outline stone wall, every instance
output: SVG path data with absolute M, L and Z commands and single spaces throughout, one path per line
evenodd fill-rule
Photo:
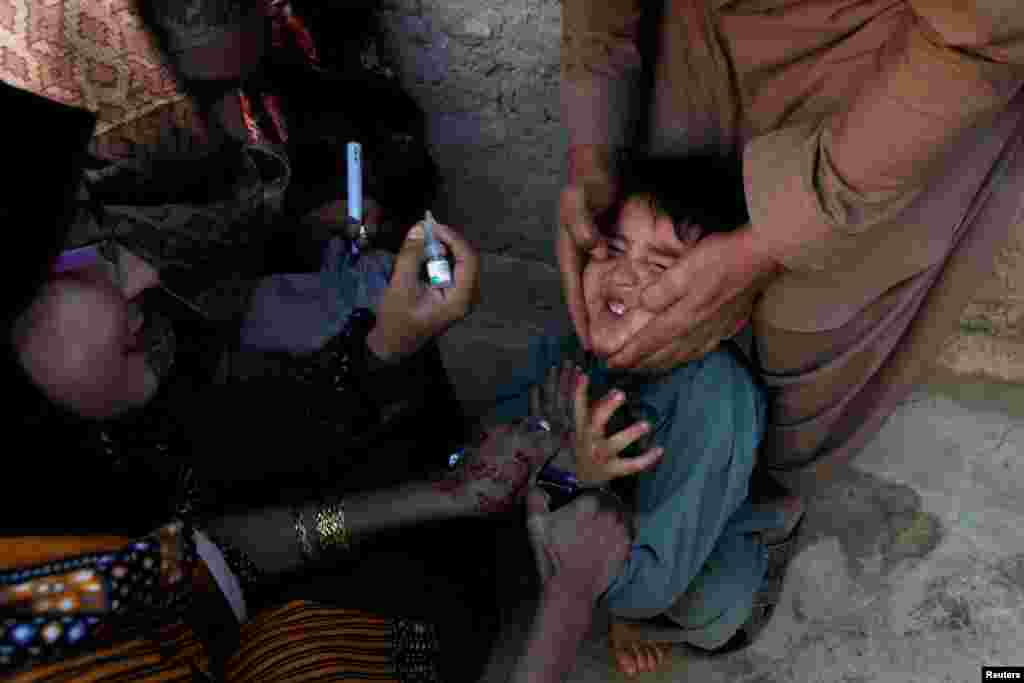
M 565 144 L 560 119 L 558 90 L 559 76 L 560 4 L 557 0 L 399 0 L 386 5 L 385 20 L 392 33 L 404 82 L 428 113 L 432 146 L 446 181 L 445 203 L 438 208 L 438 218 L 461 227 L 482 250 L 555 263 L 551 242 L 553 218 L 558 190 L 562 180 Z

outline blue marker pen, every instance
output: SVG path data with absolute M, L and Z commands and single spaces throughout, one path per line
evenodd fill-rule
M 366 229 L 363 219 L 362 157 L 361 145 L 357 142 L 349 142 L 347 146 L 347 195 L 348 217 L 350 224 L 358 226 L 358 232 L 351 242 L 351 254 L 353 263 L 359 256 L 361 243 L 365 245 L 367 238 Z
M 362 186 L 362 160 L 361 145 L 357 142 L 349 142 L 347 146 L 347 194 L 348 216 L 354 223 L 361 225 L 363 221 L 362 210 L 362 201 L 363 197 Z

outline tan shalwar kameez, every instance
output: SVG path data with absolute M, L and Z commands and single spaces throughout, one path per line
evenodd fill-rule
M 681 153 L 710 143 L 741 146 L 752 229 L 786 270 L 761 298 L 752 317 L 756 346 L 774 406 L 762 462 L 801 490 L 827 478 L 831 469 L 859 451 L 937 357 L 974 292 L 991 272 L 997 254 L 1020 219 L 1024 195 L 1024 2 L 1013 0 L 666 0 L 652 112 L 651 151 Z M 630 81 L 638 75 L 637 21 L 642 0 L 563 0 L 563 107 L 572 145 L 623 143 Z

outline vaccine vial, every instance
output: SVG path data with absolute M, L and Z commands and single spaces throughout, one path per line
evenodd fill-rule
M 446 289 L 454 286 L 450 265 L 445 255 L 444 248 L 433 234 L 434 222 L 432 214 L 427 210 L 425 221 L 425 244 L 427 276 L 431 286 Z

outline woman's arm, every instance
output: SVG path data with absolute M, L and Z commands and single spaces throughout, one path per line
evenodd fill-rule
M 580 154 L 580 161 L 607 161 L 607 155 L 596 152 L 622 144 L 628 115 L 628 102 L 632 79 L 636 77 L 642 62 L 637 44 L 641 2 L 637 0 L 611 0 L 604 2 L 589 0 L 565 0 L 562 4 L 561 94 L 563 118 L 570 132 L 570 148 L 585 147 L 592 149 L 596 154 Z
M 256 511 L 225 516 L 210 523 L 209 530 L 247 553 L 260 569 L 271 574 L 296 568 L 306 560 L 298 539 L 301 533 L 296 524 L 304 525 L 313 548 L 317 547 L 316 524 L 317 515 L 330 514 L 355 540 L 404 526 L 470 516 L 480 516 L 505 512 L 521 501 L 532 473 L 557 449 L 559 439 L 548 432 L 535 430 L 525 421 L 495 427 L 486 432 L 478 443 L 467 448 L 462 463 L 442 478 L 432 481 L 420 481 L 382 490 L 331 497 L 325 502 L 312 502 L 297 508 L 275 506 Z

